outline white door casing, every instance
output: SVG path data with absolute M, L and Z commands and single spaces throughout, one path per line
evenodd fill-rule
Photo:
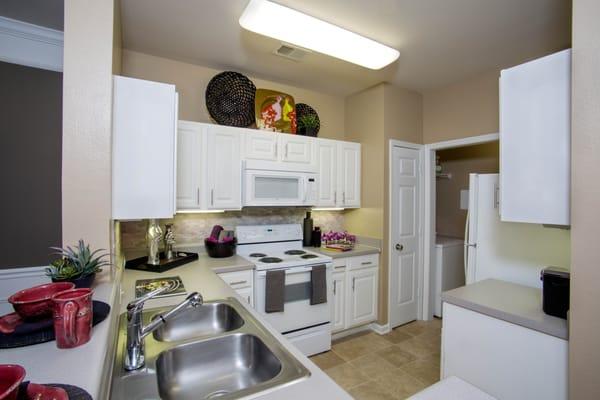
M 390 241 L 391 245 L 390 252 L 389 284 L 390 296 L 390 327 L 394 327 L 417 319 L 418 306 L 420 253 L 420 187 L 421 183 L 420 170 L 420 150 L 398 146 L 394 146 L 392 150 L 391 170 L 391 188 Z

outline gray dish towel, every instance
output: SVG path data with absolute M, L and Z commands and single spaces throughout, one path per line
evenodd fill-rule
M 327 302 L 327 293 L 326 270 L 326 265 L 317 265 L 312 268 L 311 275 L 311 295 L 310 304 L 313 305 L 325 303 Z
M 265 313 L 284 312 L 285 283 L 285 270 L 274 270 L 266 272 Z

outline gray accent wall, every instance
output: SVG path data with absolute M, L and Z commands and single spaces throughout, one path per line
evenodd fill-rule
M 62 73 L 0 62 L 0 174 L 2 182 L 0 232 L 0 269 L 30 266 L 48 265 L 49 259 L 49 246 L 62 246 L 61 185 L 62 131 Z

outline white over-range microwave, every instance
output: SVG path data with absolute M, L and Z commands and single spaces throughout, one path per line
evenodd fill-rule
M 274 171 L 254 169 L 244 169 L 244 206 L 308 206 L 315 205 L 317 201 L 317 183 L 318 175 L 310 172 L 282 171 Z

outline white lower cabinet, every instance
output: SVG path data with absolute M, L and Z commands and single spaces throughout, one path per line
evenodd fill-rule
M 349 327 L 360 325 L 371 322 L 377 319 L 377 315 L 378 273 L 378 269 L 372 267 L 348 272 L 348 291 L 350 292 L 348 308 L 347 323 Z
M 219 273 L 218 276 L 233 289 L 234 289 L 239 296 L 254 308 L 254 270 L 243 270 L 241 271 Z
M 333 297 L 332 328 L 332 332 L 336 332 L 345 329 L 346 323 L 346 297 L 345 272 L 332 273 L 333 285 Z
M 334 259 L 333 285 L 332 327 L 332 332 L 338 332 L 375 321 L 377 319 L 378 301 L 378 254 L 372 255 Z
M 498 399 L 525 400 L 535 399 L 554 400 L 566 400 L 568 396 L 568 341 L 531 329 L 458 306 L 443 302 L 443 315 L 441 369 L 442 379 L 452 376 L 459 377 Z

